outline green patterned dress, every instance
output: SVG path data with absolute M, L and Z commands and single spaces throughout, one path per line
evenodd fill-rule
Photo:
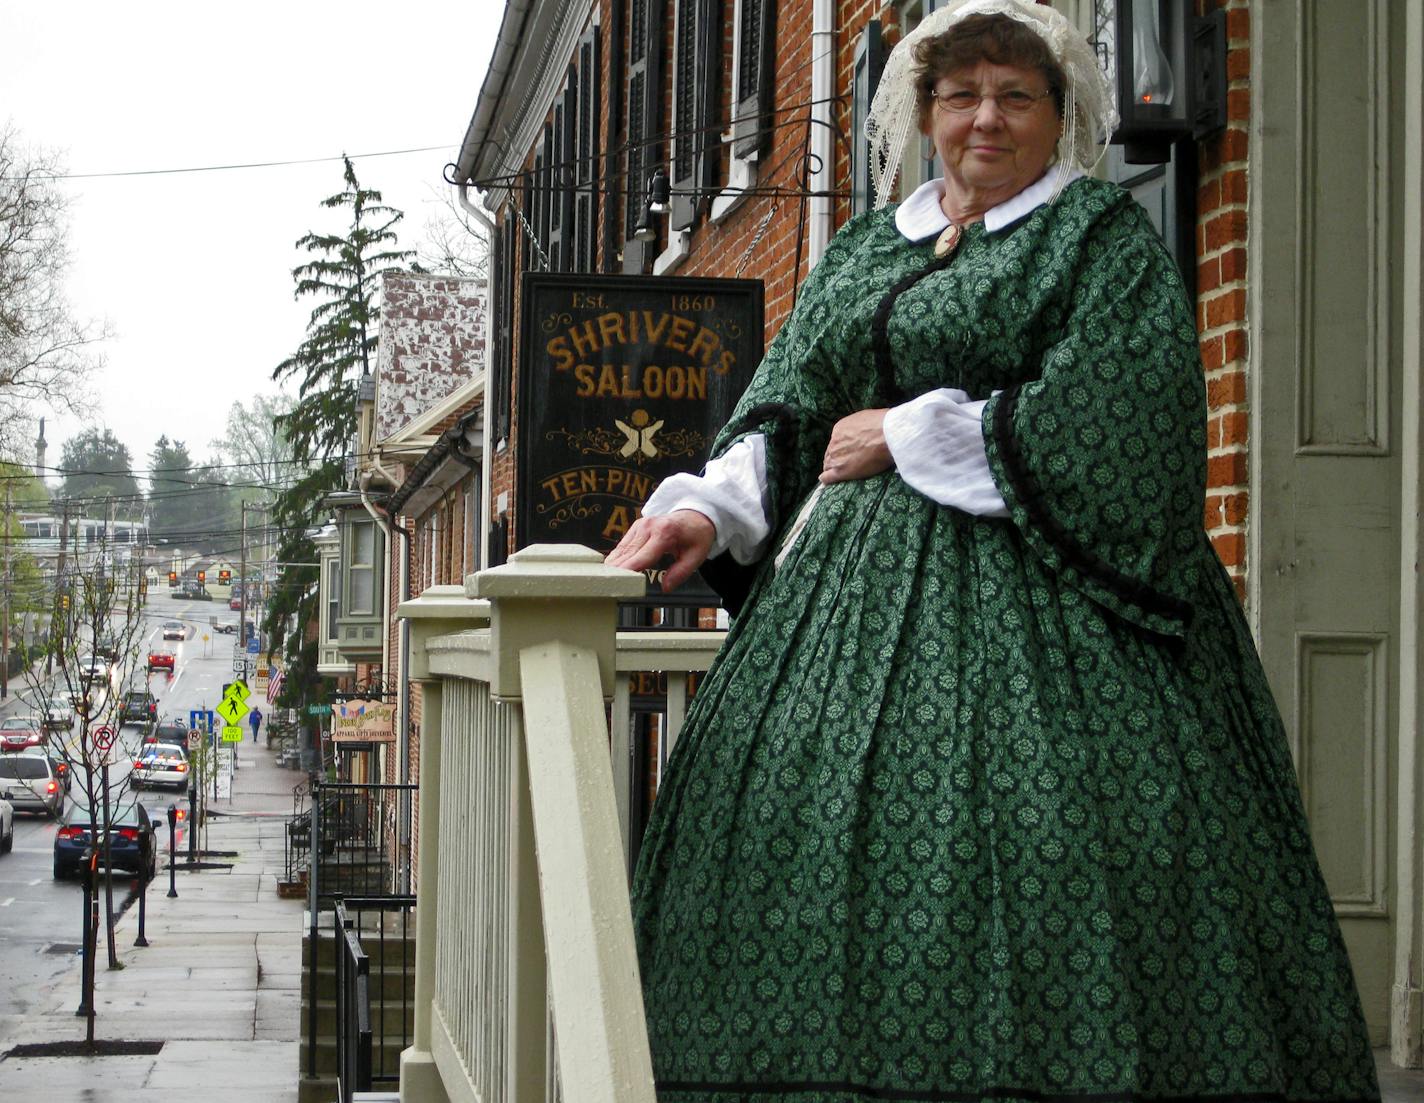
M 831 427 L 838 417 L 952 385 L 985 399 L 984 433 L 991 470 L 1012 518 L 980 518 L 933 503 L 892 472 L 827 488 L 780 568 L 758 563 L 747 604 L 695 699 L 657 799 L 634 881 L 634 912 L 659 1098 L 669 1103 L 1044 1100 L 1371 1101 L 1380 1097 L 1353 976 L 1310 839 L 1284 733 L 1231 585 L 1202 531 L 1205 456 L 1203 383 L 1192 316 L 1175 269 L 1138 205 L 1114 186 L 1080 178 L 1055 202 L 992 234 L 972 225 L 950 263 L 899 236 L 890 209 L 857 217 L 834 239 L 716 446 L 719 453 L 750 431 L 768 434 L 768 513 L 782 533 L 815 483 Z

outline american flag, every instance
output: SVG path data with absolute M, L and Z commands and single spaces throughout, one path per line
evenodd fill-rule
M 285 673 L 281 668 L 276 668 L 270 677 L 266 695 L 269 704 L 274 704 L 283 686 L 285 679 Z

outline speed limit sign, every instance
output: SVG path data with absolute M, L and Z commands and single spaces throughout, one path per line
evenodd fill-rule
M 93 736 L 96 747 L 101 751 L 107 752 L 112 747 L 115 736 L 114 730 L 110 727 L 106 726 L 100 726 L 95 729 Z

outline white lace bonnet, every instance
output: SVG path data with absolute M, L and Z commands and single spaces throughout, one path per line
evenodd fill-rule
M 887 60 L 865 124 L 865 135 L 871 146 L 871 166 L 876 208 L 882 207 L 890 200 L 909 136 L 918 131 L 915 47 L 921 40 L 940 35 L 968 15 L 1002 14 L 1025 24 L 1043 40 L 1066 75 L 1062 135 L 1058 142 L 1056 197 L 1075 167 L 1090 172 L 1101 158 L 1118 119 L 1113 91 L 1090 43 L 1063 15 L 1050 7 L 1027 0 L 957 0 L 933 12 L 898 43 Z

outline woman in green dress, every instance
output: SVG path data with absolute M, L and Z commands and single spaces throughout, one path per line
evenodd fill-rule
M 745 603 L 694 701 L 654 808 L 634 880 L 634 915 L 659 1098 L 674 1103 L 897 1100 L 1378 1100 L 1378 1085 L 1352 972 L 1312 846 L 1283 729 L 1231 585 L 1202 530 L 1205 461 L 1203 381 L 1191 309 L 1173 264 L 1141 209 L 1119 188 L 1084 176 L 1115 116 L 1089 45 L 1048 7 L 1010 0 L 973 0 L 934 14 L 891 55 L 871 117 L 884 201 L 907 134 L 916 126 L 933 141 L 945 173 L 898 204 L 852 219 L 818 263 L 701 475 L 667 479 L 608 562 L 637 570 L 671 558 L 670 588 L 696 569 L 745 583 Z

